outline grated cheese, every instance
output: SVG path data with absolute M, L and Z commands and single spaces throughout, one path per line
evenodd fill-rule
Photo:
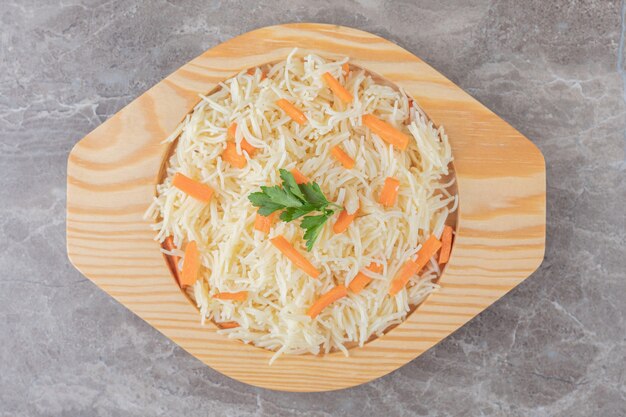
M 222 330 L 229 337 L 274 351 L 273 361 L 282 354 L 323 353 L 338 349 L 348 355 L 347 345 L 362 345 L 392 325 L 402 322 L 411 309 L 439 287 L 434 282 L 441 271 L 434 261 L 393 298 L 387 294 L 390 281 L 404 263 L 415 256 L 420 244 L 433 234 L 440 238 L 447 217 L 457 208 L 457 197 L 448 190 L 454 180 L 448 181 L 451 149 L 443 129 L 434 127 L 410 102 L 403 92 L 378 83 L 364 71 L 355 68 L 345 77 L 341 66 L 348 60 L 328 61 L 314 54 L 299 58 L 295 49 L 286 60 L 265 69 L 267 77 L 262 80 L 259 70 L 250 75 L 245 71 L 222 83 L 220 89 L 209 95 L 201 95 L 201 101 L 166 141 L 179 141 L 168 165 L 166 177 L 157 187 L 157 195 L 147 214 L 157 221 L 153 225 L 158 242 L 172 235 L 176 248 L 184 248 L 185 242 L 196 240 L 201 254 L 201 275 L 191 292 L 200 310 L 202 321 L 212 319 L 218 322 L 236 321 L 240 327 Z M 312 251 L 306 252 L 299 221 L 275 223 L 268 236 L 253 229 L 256 210 L 248 200 L 248 195 L 264 185 L 280 184 L 279 168 L 297 168 L 310 179 L 318 183 L 329 200 L 344 206 L 350 215 L 358 210 L 358 216 L 343 234 L 334 234 L 331 227 L 337 215 L 326 224 Z M 306 315 L 307 310 L 318 297 L 336 285 L 348 285 L 360 270 L 374 280 L 358 294 L 352 293 L 327 307 L 313 320 Z M 360 116 L 371 112 L 409 135 L 412 140 L 405 152 L 393 148 L 363 126 Z M 318 280 L 311 278 L 295 266 L 271 245 L 268 238 L 282 234 L 316 266 L 323 271 Z M 258 149 L 252 159 L 246 152 L 247 165 L 241 169 L 233 168 L 220 157 L 227 140 L 227 129 L 234 121 L 238 124 L 235 140 L 238 153 L 243 139 Z M 211 187 L 216 193 L 209 204 L 198 202 L 172 186 L 172 177 L 178 171 Z M 396 205 L 386 209 L 377 202 L 385 177 L 396 177 L 401 183 Z M 328 71 L 354 94 L 353 104 L 347 105 L 335 98 L 321 78 Z M 280 98 L 285 98 L 304 112 L 309 121 L 300 127 L 274 104 Z M 348 171 L 330 156 L 330 149 L 339 144 L 357 164 Z M 248 299 L 243 302 L 212 299 L 214 293 L 248 291 Z M 384 266 L 380 275 L 365 269 L 373 261 Z M 184 256 L 179 249 L 166 254 Z

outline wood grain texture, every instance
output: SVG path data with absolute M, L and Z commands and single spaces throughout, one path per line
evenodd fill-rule
M 289 24 L 258 29 L 218 45 L 174 72 L 81 140 L 71 152 L 68 161 L 67 236 L 68 254 L 73 264 L 94 283 L 204 363 L 233 378 L 257 386 L 286 391 L 318 391 L 340 389 L 366 382 L 395 370 L 439 342 L 525 279 L 543 260 L 545 233 L 545 163 L 539 150 L 522 135 L 450 81 L 409 52 L 380 37 L 351 28 L 317 24 Z M 413 97 L 435 123 L 444 126 L 453 148 L 460 200 L 456 239 L 451 259 L 440 281 L 442 289 L 428 298 L 404 323 L 362 348 L 353 348 L 349 358 L 338 352 L 322 356 L 283 356 L 271 366 L 267 365 L 272 352 L 226 339 L 214 325 L 201 326 L 198 313 L 175 283 L 143 214 L 151 201 L 167 147 L 161 143 L 198 101 L 198 94 L 210 91 L 221 81 L 243 69 L 286 58 L 293 47 L 331 57 L 351 56 L 352 62 L 397 84 Z

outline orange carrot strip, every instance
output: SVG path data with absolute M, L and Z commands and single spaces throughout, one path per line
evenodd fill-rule
M 356 216 L 358 210 L 352 214 L 348 214 L 346 209 L 344 208 L 340 213 L 337 220 L 333 226 L 333 232 L 337 234 L 342 233 L 346 230 L 352 222 Z
M 298 169 L 294 168 L 290 171 L 294 178 L 297 184 L 305 184 L 311 182 L 310 179 L 303 174 L 302 174 Z
M 238 124 L 234 121 L 229 127 L 227 131 L 227 137 L 233 141 L 237 140 L 236 139 L 236 133 L 238 128 Z M 242 138 L 241 145 L 242 150 L 246 150 L 249 154 L 251 157 L 253 154 L 257 149 L 246 141 L 246 140 Z
M 236 132 L 238 127 L 238 123 L 234 122 L 228 127 L 227 132 L 227 137 L 233 140 L 234 141 L 236 136 Z
M 229 127 L 227 131 L 227 135 L 232 141 L 228 141 L 226 147 L 221 156 L 224 160 L 237 168 L 243 168 L 247 163 L 245 156 L 241 153 L 237 152 L 235 141 L 236 133 L 238 126 L 236 122 L 233 122 Z M 251 158 L 257 149 L 251 145 L 244 139 L 242 138 L 240 145 L 241 145 L 241 149 L 246 151 Z
M 230 322 L 225 322 L 217 323 L 218 326 L 222 329 L 227 329 L 236 328 L 240 326 L 239 323 L 238 323 L 234 321 L 228 321 Z
M 348 64 L 347 62 L 342 65 L 342 72 L 344 76 L 348 76 L 349 72 L 350 72 L 350 68 L 349 63 Z
M 187 245 L 185 250 L 185 254 L 184 258 L 180 283 L 183 288 L 192 285 L 196 282 L 201 264 L 200 263 L 200 254 L 198 250 L 197 245 L 195 241 L 190 241 Z
M 270 239 L 271 243 L 299 268 L 312 277 L 317 278 L 321 272 L 315 268 L 313 264 L 312 264 L 302 255 L 281 235 Z
M 389 291 L 389 295 L 396 295 L 407 283 L 412 276 L 419 272 L 441 247 L 441 242 L 432 234 L 423 245 L 421 249 L 418 252 L 416 261 L 408 260 L 394 278 L 391 283 Z
M 352 280 L 349 285 L 349 289 L 356 294 L 360 293 L 360 291 L 372 281 L 372 279 L 360 271 Z M 383 266 L 379 264 L 373 262 L 366 268 L 373 272 L 378 273 L 382 272 Z
M 226 147 L 222 153 L 222 159 L 230 164 L 235 167 L 240 169 L 246 166 L 247 161 L 244 155 L 237 152 L 236 145 L 234 142 L 227 142 Z
M 214 294 L 212 298 L 216 299 L 225 300 L 244 301 L 247 299 L 248 295 L 248 291 L 239 291 L 241 292 L 236 292 L 232 293 L 228 292 L 225 292 Z
M 451 250 L 453 234 L 453 230 L 452 227 L 446 225 L 444 228 L 441 239 L 441 245 L 442 245 L 438 260 L 439 264 L 444 264 L 448 262 Z
M 442 245 L 440 241 L 433 235 L 431 235 L 422 246 L 422 247 L 418 252 L 418 257 L 415 261 L 419 268 L 421 270 L 436 253 L 440 249 Z
M 337 145 L 332 148 L 331 149 L 331 155 L 338 161 L 347 169 L 351 169 L 355 166 L 355 161 Z
M 263 216 L 257 213 L 255 218 L 254 227 L 257 230 L 267 234 L 269 232 L 274 220 L 276 211 L 268 216 Z
M 419 271 L 418 266 L 413 260 L 408 260 L 398 272 L 392 281 L 388 293 L 393 296 L 397 294 L 404 287 L 411 277 Z
M 392 177 L 387 177 L 385 180 L 384 185 L 379 197 L 379 203 L 386 207 L 390 207 L 394 205 L 396 201 L 398 193 L 398 189 L 400 184 L 396 178 Z
M 309 309 L 306 313 L 313 319 L 318 315 L 329 305 L 334 302 L 347 295 L 347 288 L 343 285 L 338 285 L 327 292 L 321 296 L 315 302 Z
M 353 101 L 353 97 L 351 93 L 336 79 L 328 72 L 323 74 L 324 80 L 332 91 L 338 97 L 345 103 L 350 103 Z
M 186 176 L 179 172 L 174 175 L 172 185 L 185 193 L 198 200 L 203 202 L 208 203 L 212 197 L 213 191 L 210 187 L 206 185 L 196 181 Z
M 362 120 L 364 125 L 386 142 L 402 150 L 406 149 L 410 140 L 409 136 L 395 128 L 393 126 L 371 114 L 362 115 Z
M 257 150 L 257 149 L 244 139 L 242 138 L 240 145 L 242 150 L 244 150 L 248 153 L 251 158 Z
M 298 123 L 298 124 L 303 125 L 307 122 L 307 118 L 302 112 L 291 103 L 285 99 L 279 99 L 276 103 L 290 118 Z

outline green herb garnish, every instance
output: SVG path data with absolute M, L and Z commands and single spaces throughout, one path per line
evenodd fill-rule
M 263 216 L 268 216 L 277 211 L 282 211 L 279 218 L 287 223 L 303 216 L 300 226 L 305 230 L 304 237 L 308 251 L 310 251 L 323 228 L 324 223 L 334 214 L 334 210 L 343 208 L 328 201 L 317 183 L 311 182 L 304 184 L 298 184 L 292 174 L 288 170 L 280 169 L 280 176 L 282 180 L 282 186 L 277 185 L 272 187 L 262 186 L 260 192 L 251 193 L 248 197 L 252 204 L 258 208 L 258 213 Z M 314 212 L 321 212 L 321 214 L 313 215 L 307 215 Z

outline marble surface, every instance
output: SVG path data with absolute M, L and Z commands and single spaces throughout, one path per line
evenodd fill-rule
M 0 228 L 5 245 L 0 254 L 0 368 L 0 416 L 329 416 L 333 415 L 440 416 L 583 416 L 616 417 L 626 415 L 626 276 L 625 172 L 626 94 L 624 5 L 614 1 L 380 1 L 190 1 L 0 0 Z M 327 22 L 356 27 L 384 36 L 420 56 L 532 139 L 546 156 L 548 178 L 548 234 L 545 261 L 534 275 L 459 331 L 405 367 L 375 382 L 340 392 L 312 394 L 287 394 L 249 387 L 229 379 L 204 366 L 94 286 L 70 265 L 65 254 L 65 181 L 67 155 L 74 143 L 164 76 L 209 47 L 253 28 L 291 21 Z

